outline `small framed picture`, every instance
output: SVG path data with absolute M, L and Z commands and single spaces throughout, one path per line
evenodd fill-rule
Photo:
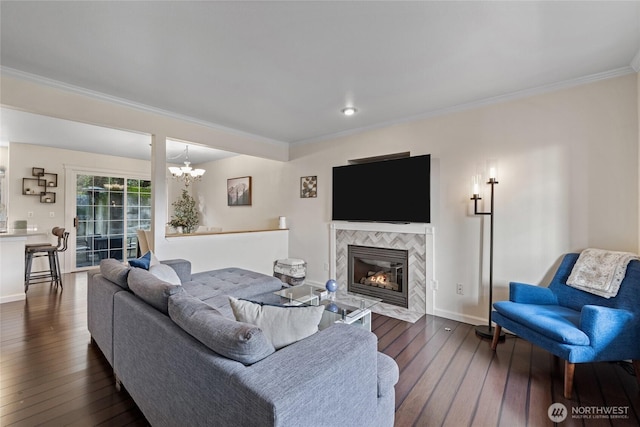
M 307 176 L 305 177 L 301 177 L 300 182 L 300 198 L 317 198 L 317 176 Z
M 250 206 L 252 198 L 251 195 L 252 191 L 251 184 L 251 175 L 246 177 L 233 178 L 227 180 L 227 192 L 228 206 Z

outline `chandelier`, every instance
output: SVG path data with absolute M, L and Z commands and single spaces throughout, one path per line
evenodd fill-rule
M 185 157 L 184 166 L 178 167 L 170 167 L 168 168 L 172 175 L 174 179 L 176 179 L 184 181 L 185 186 L 189 186 L 190 182 L 201 180 L 202 176 L 204 175 L 205 171 L 204 169 L 194 169 L 190 166 L 191 162 L 189 161 L 188 152 L 188 144 L 185 149 Z

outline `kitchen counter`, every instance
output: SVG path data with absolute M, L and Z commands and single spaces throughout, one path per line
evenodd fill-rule
M 6 232 L 0 232 L 0 239 L 5 238 L 23 237 L 36 236 L 44 236 L 48 234 L 44 231 L 30 230 L 10 230 Z
M 25 251 L 25 245 L 28 239 L 33 236 L 46 236 L 48 233 L 44 231 L 28 230 L 10 230 L 5 233 L 0 233 L 0 303 L 22 300 L 26 298 L 24 291 L 24 273 Z M 38 240 L 46 240 L 42 237 Z

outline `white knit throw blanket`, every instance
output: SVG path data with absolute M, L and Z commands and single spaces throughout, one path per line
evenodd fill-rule
M 632 253 L 609 251 L 590 248 L 583 251 L 576 262 L 567 281 L 567 285 L 606 298 L 615 297 L 625 276 L 628 263 L 634 259 L 638 259 L 637 255 Z

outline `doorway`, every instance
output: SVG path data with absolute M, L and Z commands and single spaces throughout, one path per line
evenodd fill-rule
M 111 258 L 124 261 L 137 256 L 137 243 L 136 230 L 151 230 L 151 180 L 138 177 L 125 176 L 109 173 L 91 173 L 75 172 L 75 193 L 74 204 L 76 236 L 72 250 L 74 271 L 90 268 L 98 265 L 102 259 Z

